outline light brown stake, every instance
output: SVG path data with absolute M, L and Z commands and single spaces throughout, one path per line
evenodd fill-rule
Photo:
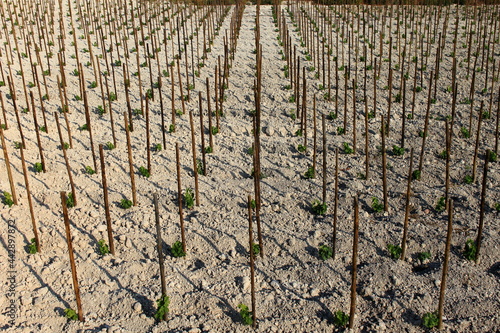
M 212 120 L 212 115 L 211 106 L 210 91 L 209 80 L 210 79 L 206 78 L 206 84 L 207 100 L 208 110 L 209 130 L 209 142 L 211 149 L 212 147 L 212 152 L 214 149 L 213 139 L 212 128 L 213 127 Z
M 76 267 L 73 250 L 72 243 L 72 239 L 70 231 L 70 225 L 66 203 L 67 199 L 66 192 L 62 191 L 64 192 L 60 192 L 62 207 L 65 226 L 66 236 L 69 256 L 72 274 L 73 284 L 76 300 L 78 317 L 79 321 L 83 322 L 84 320 L 82 306 L 80 297 L 80 293 L 77 275 Z
M 97 162 L 96 157 L 93 140 L 92 130 L 90 114 L 88 106 L 87 92 L 85 90 L 83 94 L 84 98 L 84 104 L 85 114 L 87 129 L 89 133 L 91 150 L 93 159 L 94 166 L 94 170 L 98 171 L 97 170 Z
M 387 169 L 386 150 L 385 139 L 386 133 L 385 120 L 383 115 L 381 115 L 381 121 L 382 143 L 382 159 L 383 181 L 383 191 L 384 207 L 384 211 L 388 212 L 388 205 L 387 184 Z
M 317 144 L 317 139 L 316 120 L 316 94 L 313 99 L 313 164 L 314 176 L 315 178 L 316 168 L 316 160 L 317 152 L 316 154 Z
M 448 225 L 446 242 L 445 253 L 440 289 L 440 293 L 438 311 L 438 329 L 441 330 L 443 329 L 443 323 L 442 318 L 443 320 L 444 306 L 444 299 L 446 288 L 446 283 L 449 261 L 449 257 L 451 244 L 452 234 L 453 226 L 452 228 L 453 212 L 453 202 L 450 198 L 447 205 L 448 207 Z
M 445 120 L 445 146 L 446 158 L 445 179 L 445 191 L 446 209 L 448 209 L 449 190 L 450 186 L 450 173 L 449 169 L 450 165 L 450 156 L 451 150 L 450 148 L 451 144 L 451 140 L 450 125 L 447 118 Z
M 152 174 L 151 161 L 151 155 L 150 136 L 149 115 L 149 97 L 146 96 L 146 111 L 145 109 L 146 116 L 145 120 L 146 124 L 146 143 L 147 163 L 147 169 L 150 174 Z
M 0 104 L 2 109 L 3 117 L 3 123 L 4 124 L 0 124 L 0 128 L 1 127 L 2 127 L 1 125 L 3 125 L 5 130 L 7 130 L 9 128 L 6 116 L 6 111 L 4 103 L 3 96 L 2 92 L 0 92 Z
M 357 269 L 357 265 L 358 257 L 357 259 L 358 245 L 359 221 L 359 212 L 358 195 L 356 195 L 354 199 L 354 207 L 355 211 L 354 228 L 353 247 L 352 268 L 351 291 L 350 315 L 349 320 L 349 327 L 351 330 L 354 326 L 354 318 L 356 306 L 356 289 Z
M 108 188 L 106 176 L 103 145 L 101 143 L 99 146 L 99 150 L 101 166 L 102 183 L 103 189 L 104 204 L 107 227 L 108 241 L 111 254 L 115 255 L 114 241 L 112 233 L 112 227 L 110 214 L 109 203 L 108 192 Z
M 199 93 L 199 101 L 200 121 L 200 125 L 201 145 L 202 154 L 203 170 L 203 175 L 206 176 L 206 155 L 205 142 L 204 133 L 205 131 L 203 117 L 202 99 L 201 90 Z
M 177 173 L 178 195 L 178 205 L 180 222 L 181 230 L 181 237 L 183 249 L 183 253 L 187 253 L 186 249 L 185 232 L 183 216 L 183 207 L 181 177 L 180 159 L 179 146 L 178 142 L 176 142 L 176 157 Z
M 326 141 L 327 143 L 326 136 L 326 118 L 324 114 L 322 116 L 322 131 L 323 135 L 322 140 L 322 144 L 323 158 L 322 165 L 323 185 L 322 200 L 324 205 L 326 202 L 326 193 L 327 175 L 326 170 L 327 172 L 327 156 Z
M 34 104 L 34 99 L 33 94 L 30 90 L 30 96 L 32 107 L 34 122 L 35 131 L 36 135 L 39 152 L 40 156 L 40 160 L 42 165 L 42 169 L 45 174 L 46 171 L 46 167 L 43 153 L 42 144 L 40 136 L 38 123 L 36 113 L 36 108 Z
M 410 153 L 410 163 L 407 180 L 407 186 L 405 204 L 405 213 L 404 226 L 402 243 L 401 248 L 402 246 L 402 250 L 400 259 L 403 260 L 405 259 L 406 252 L 408 225 L 410 209 L 411 184 L 412 177 L 413 157 L 413 148 L 411 148 Z
M 335 190 L 334 211 L 333 231 L 332 248 L 333 252 L 332 256 L 332 259 L 335 260 L 336 250 L 337 224 L 338 206 L 338 148 L 337 146 L 335 153 Z
M 38 234 L 35 218 L 31 195 L 30 191 L 28 175 L 24 154 L 24 150 L 21 146 L 20 151 L 21 159 L 23 172 L 25 183 L 28 201 L 34 236 L 37 252 L 39 253 L 41 249 L 40 244 L 40 240 Z
M 189 113 L 189 114 L 191 130 L 192 148 L 193 166 L 193 170 L 195 182 L 195 196 L 196 206 L 199 206 L 199 193 L 198 178 L 197 161 L 196 152 L 195 131 L 193 117 L 191 109 Z
M 6 77 L 8 78 L 8 83 L 10 88 L 10 92 L 12 97 L 12 102 L 14 107 L 15 117 L 16 115 L 16 120 L 18 124 L 18 129 L 20 134 L 22 146 L 26 149 L 26 145 L 23 132 L 22 129 L 21 122 L 17 108 L 16 99 L 14 94 L 14 90 L 11 82 L 10 77 Z
M 485 202 L 486 197 L 487 181 L 488 166 L 489 158 L 491 151 L 487 150 L 485 158 L 485 161 L 483 173 L 482 188 L 481 192 L 480 213 L 479 224 L 477 237 L 475 242 L 477 249 L 475 259 L 476 263 L 480 263 L 480 252 L 482 240 L 482 235 L 484 224 Z
M 159 262 L 162 297 L 166 294 L 166 290 L 165 273 L 164 264 L 163 249 L 162 245 L 163 243 L 161 235 L 161 231 L 159 215 L 158 198 L 158 194 L 155 192 L 153 196 L 155 211 L 155 220 L 157 239 L 157 249 Z M 167 312 L 165 312 L 162 320 L 167 320 Z
M 131 142 L 130 133 L 128 125 L 128 119 L 127 114 L 128 113 L 124 112 L 124 122 L 126 134 L 127 147 L 129 164 L 129 175 L 130 173 L 132 191 L 133 205 L 136 206 L 137 204 L 136 190 L 135 183 L 134 171 L 133 162 L 133 157 L 132 153 Z
M 256 312 L 255 289 L 255 279 L 254 262 L 253 241 L 252 218 L 251 198 L 249 194 L 247 203 L 248 209 L 249 233 L 249 245 L 250 261 L 251 283 L 251 291 L 252 313 L 252 320 L 253 318 L 252 327 L 256 329 Z
M 483 102 L 482 100 L 481 105 L 479 112 L 479 116 L 478 125 L 476 136 L 476 141 L 474 153 L 473 162 L 473 166 L 472 177 L 474 183 L 476 179 L 476 172 L 478 152 L 479 148 L 482 119 L 483 118 L 482 113 L 483 113 L 484 101 Z
M 64 146 L 64 142 L 63 141 L 61 128 L 58 117 L 57 112 L 54 112 L 54 116 L 56 120 L 56 123 L 59 137 L 60 141 L 61 149 L 62 149 L 66 167 L 67 169 L 68 176 L 70 183 L 73 199 L 74 205 L 76 208 L 77 202 L 76 191 L 71 172 L 71 170 L 66 150 Z

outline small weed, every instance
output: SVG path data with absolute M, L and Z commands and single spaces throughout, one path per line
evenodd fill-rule
M 65 150 L 68 150 L 70 147 L 69 143 L 65 142 L 63 143 L 63 147 L 61 147 Z
M 436 204 L 435 208 L 437 212 L 441 212 L 444 211 L 446 206 L 445 197 L 440 197 L 438 200 L 437 204 Z
M 255 243 L 252 244 L 252 249 L 254 256 L 258 256 L 260 253 L 260 245 Z
M 92 81 L 89 86 L 91 88 L 96 88 L 97 86 L 97 82 L 96 81 Z
M 4 190 L 2 201 L 4 205 L 8 205 L 10 208 L 14 203 L 12 196 L 9 192 L 5 191 Z
M 337 114 L 335 112 L 331 112 L 328 114 L 328 118 L 331 120 L 335 120 L 337 118 Z
M 326 245 L 321 245 L 318 250 L 319 256 L 322 260 L 326 260 L 332 257 L 333 253 L 333 252 L 332 248 Z
M 497 160 L 497 153 L 496 153 L 493 151 L 488 151 L 487 158 L 488 156 L 488 161 L 491 162 L 496 162 Z
M 298 129 L 295 133 L 296 136 L 302 136 L 303 134 L 302 129 Z
M 148 99 L 152 99 L 153 97 L 153 93 L 152 89 L 147 89 L 146 92 L 146 96 Z
M 462 137 L 465 138 L 470 138 L 470 134 L 469 130 L 465 127 L 461 127 L 460 132 Z
M 394 102 L 397 103 L 401 103 L 402 97 L 400 93 L 399 93 L 395 95 L 394 98 Z
M 427 134 L 422 130 L 420 130 L 418 134 L 420 138 L 421 137 L 422 138 L 427 136 Z
M 472 184 L 474 179 L 473 178 L 471 175 L 466 175 L 463 180 L 464 183 L 467 184 Z
M 71 208 L 75 206 L 75 199 L 74 201 L 75 197 L 74 199 L 73 194 L 71 191 L 70 193 L 68 193 L 67 197 L 66 204 L 68 208 Z
M 494 207 L 497 212 L 500 212 L 500 203 L 495 203 Z
M 203 175 L 204 173 L 204 169 L 202 160 L 198 159 L 197 160 L 197 168 L 196 172 L 200 175 Z
M 296 120 L 296 116 L 295 112 L 291 111 L 289 115 L 291 119 L 295 121 Z
M 349 143 L 345 142 L 343 144 L 343 153 L 346 154 L 351 154 L 353 153 L 353 149 L 350 147 Z
M 98 251 L 101 256 L 103 256 L 110 253 L 110 251 L 109 247 L 106 243 L 104 239 L 102 239 L 98 241 Z
M 239 304 L 238 307 L 240 310 L 240 314 L 242 321 L 243 324 L 246 325 L 252 325 L 253 323 L 253 321 L 252 312 L 248 310 L 250 309 L 244 304 Z
M 96 108 L 96 112 L 101 116 L 105 113 L 105 110 L 103 106 L 101 105 L 100 105 Z
M 257 208 L 256 207 L 256 202 L 253 198 L 250 202 L 250 207 L 253 209 Z
M 150 177 L 150 173 L 148 169 L 142 166 L 140 167 L 139 168 L 139 173 L 144 177 L 148 178 Z
M 468 239 L 465 244 L 465 246 L 463 254 L 466 259 L 470 261 L 475 260 L 476 255 L 477 251 L 477 245 L 475 241 L 471 239 Z
M 421 252 L 417 254 L 417 259 L 422 263 L 427 260 L 431 258 L 431 253 L 427 251 L 428 252 Z
M 390 255 L 393 259 L 399 259 L 401 255 L 402 249 L 399 245 L 387 244 L 387 248 Z
M 290 104 L 291 103 L 295 103 L 296 100 L 295 95 L 291 95 L 293 96 L 290 96 L 288 100 Z
M 334 313 L 334 322 L 335 326 L 340 327 L 345 327 L 348 323 L 350 318 L 349 315 L 345 314 L 343 311 L 339 310 Z
M 116 101 L 117 99 L 117 97 L 115 93 L 114 92 L 110 92 L 108 98 L 110 102 Z
M 116 148 L 114 144 L 112 142 L 108 142 L 106 143 L 106 147 L 108 150 L 112 150 Z
M 309 167 L 306 172 L 305 171 L 304 177 L 308 179 L 312 179 L 315 178 L 315 168 L 314 170 L 313 166 L 309 166 Z
M 206 147 L 205 148 L 205 153 L 209 154 L 213 153 L 213 149 L 212 146 L 208 146 Z
M 345 130 L 344 128 L 339 126 L 336 131 L 337 133 L 337 135 L 341 135 L 345 134 Z
M 177 241 L 172 245 L 171 249 L 171 253 L 174 258 L 184 257 L 186 254 L 183 249 L 183 245 L 182 242 L 178 241 Z
M 85 172 L 90 175 L 91 175 L 95 174 L 95 170 L 92 170 L 94 169 L 90 166 L 85 166 Z
M 397 156 L 401 156 L 404 155 L 405 151 L 406 150 L 402 147 L 396 146 L 398 145 L 393 145 L 393 149 L 392 150 L 393 154 Z
M 88 125 L 86 124 L 84 124 L 80 126 L 79 129 L 81 131 L 83 131 L 86 130 L 84 131 L 88 130 Z
M 412 178 L 415 180 L 420 180 L 421 176 L 421 171 L 419 170 L 414 170 L 412 174 Z
M 448 155 L 447 150 L 444 150 L 438 154 L 438 157 L 442 159 L 447 159 Z
M 168 296 L 167 295 L 163 295 L 156 301 L 157 305 L 157 309 L 154 315 L 154 318 L 159 321 L 162 321 L 164 317 L 169 311 L 169 307 L 170 301 Z
M 383 211 L 384 209 L 384 205 L 381 203 L 380 203 L 378 198 L 376 197 L 372 197 L 372 204 L 371 206 L 373 210 L 377 213 L 379 213 Z
M 439 324 L 439 320 L 437 312 L 427 312 L 429 313 L 425 313 L 422 317 L 422 326 L 431 329 L 435 327 Z
M 74 310 L 70 308 L 66 308 L 64 311 L 65 315 L 66 318 L 70 320 L 78 320 L 78 316 L 75 310 Z
M 155 144 L 153 149 L 157 152 L 161 151 L 162 149 L 162 145 L 160 144 Z
M 486 120 L 491 118 L 491 116 L 490 112 L 486 111 L 485 110 L 482 114 L 482 118 Z
M 171 133 L 175 132 L 175 124 L 170 124 L 169 129 L 169 133 Z
M 422 87 L 418 86 L 415 87 L 415 92 L 417 93 L 422 91 Z
M 215 135 L 219 133 L 219 129 L 215 126 L 213 126 L 212 125 L 211 130 L 212 135 Z
M 34 238 L 33 237 L 28 245 L 28 252 L 31 254 L 36 254 L 38 251 L 37 252 L 36 239 Z
M 14 148 L 16 149 L 20 149 L 22 146 L 22 142 L 16 141 L 14 141 Z
M 194 200 L 193 191 L 191 188 L 187 188 L 185 191 L 184 196 L 184 202 L 187 208 L 189 209 L 193 209 L 194 205 Z
M 298 151 L 302 153 L 306 152 L 307 148 L 307 147 L 301 144 L 299 144 L 297 148 Z
M 126 199 L 122 199 L 120 202 L 120 207 L 123 209 L 127 209 L 131 207 L 132 207 L 133 204 L 131 200 Z
M 34 168 L 36 173 L 37 172 L 39 173 L 43 171 L 43 167 L 42 163 L 38 162 L 37 161 L 34 165 L 33 163 L 33 170 Z
M 311 210 L 314 215 L 323 215 L 325 214 L 327 210 L 327 206 L 326 203 L 322 203 L 322 202 L 318 200 L 314 200 L 311 205 Z

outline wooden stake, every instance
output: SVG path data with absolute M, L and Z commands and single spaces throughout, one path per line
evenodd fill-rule
M 192 148 L 193 166 L 193 170 L 195 182 L 195 194 L 196 206 L 199 206 L 199 192 L 198 179 L 197 160 L 196 153 L 195 132 L 193 117 L 191 109 L 189 113 L 189 114 L 191 130 Z
M 203 175 L 206 176 L 206 153 L 205 144 L 204 133 L 205 131 L 203 117 L 202 99 L 201 90 L 199 93 L 199 102 L 200 120 L 200 124 L 201 144 L 202 155 L 203 167 Z
M 337 146 L 335 153 L 335 190 L 334 211 L 333 231 L 332 248 L 333 252 L 332 256 L 333 260 L 335 260 L 336 252 L 336 248 L 337 226 L 338 204 L 338 152 L 338 148 Z
M 76 267 L 73 250 L 72 244 L 72 240 L 70 230 L 70 225 L 66 203 L 67 199 L 66 192 L 62 191 L 64 192 L 60 192 L 62 207 L 65 226 L 67 243 L 71 269 L 72 273 L 73 285 L 76 299 L 78 316 L 79 321 L 83 322 L 84 320 L 79 288 Z
M 136 206 L 137 204 L 136 190 L 135 183 L 134 171 L 133 162 L 133 157 L 132 153 L 131 142 L 130 133 L 128 125 L 128 119 L 127 114 L 128 113 L 124 112 L 124 122 L 126 134 L 127 147 L 129 164 L 129 175 L 130 173 L 132 191 L 133 205 Z
M 358 194 L 354 199 L 355 218 L 354 223 L 353 251 L 352 264 L 351 294 L 350 314 L 349 321 L 349 327 L 351 330 L 354 326 L 354 318 L 356 306 L 356 290 L 357 268 L 357 259 L 358 244 L 359 222 L 359 215 Z
M 412 177 L 413 157 L 413 148 L 411 148 L 410 153 L 410 163 L 407 180 L 407 187 L 405 203 L 405 212 L 404 227 L 402 243 L 402 250 L 400 259 L 403 260 L 405 259 L 406 252 L 408 225 L 410 209 L 411 184 Z
M 183 216 L 183 207 L 181 177 L 180 160 L 179 145 L 177 141 L 176 143 L 176 158 L 177 172 L 178 194 L 178 205 L 180 222 L 181 230 L 181 237 L 183 249 L 183 253 L 187 253 L 186 249 L 185 232 Z
M 24 154 L 24 150 L 21 146 L 20 151 L 21 159 L 23 172 L 25 183 L 28 201 L 34 236 L 36 247 L 37 252 L 39 253 L 41 249 L 40 244 L 40 240 L 38 234 L 35 218 L 31 195 L 30 191 L 27 167 L 26 166 Z
M 438 329 L 441 330 L 443 329 L 443 324 L 442 319 L 444 311 L 444 299 L 446 288 L 446 283 L 449 261 L 449 257 L 451 244 L 452 234 L 453 226 L 452 228 L 453 212 L 453 201 L 449 198 L 447 206 L 449 207 L 448 212 L 448 225 L 446 242 L 445 253 L 440 289 L 440 293 L 438 311 L 439 320 L 438 325 Z
M 157 239 L 157 248 L 159 264 L 160 272 L 160 279 L 161 283 L 162 297 L 166 296 L 166 290 L 165 273 L 164 264 L 163 249 L 162 245 L 163 243 L 161 235 L 161 231 L 159 215 L 158 200 L 158 194 L 155 192 L 153 196 L 155 211 L 155 220 Z M 164 312 L 163 320 L 167 321 L 167 312 Z
M 36 113 L 36 108 L 34 104 L 34 99 L 33 94 L 30 90 L 30 96 L 34 121 L 35 133 L 36 133 L 37 141 L 42 167 L 43 172 L 45 173 L 46 171 L 46 167 L 43 152 L 41 140 L 40 136 L 38 123 Z
M 485 202 L 486 197 L 487 181 L 488 166 L 489 158 L 491 151 L 487 149 L 485 160 L 483 175 L 480 208 L 480 216 L 479 221 L 478 234 L 475 242 L 477 248 L 475 260 L 478 265 L 480 261 L 480 252 L 482 240 L 482 235 L 484 224 Z
M 112 227 L 110 214 L 109 203 L 108 192 L 108 188 L 106 176 L 103 145 L 99 143 L 99 150 L 101 165 L 102 184 L 103 190 L 104 202 L 105 214 L 107 226 L 108 241 L 110 249 L 110 254 L 115 255 L 114 241 L 112 233 Z
M 387 167 L 386 152 L 385 137 L 386 133 L 385 120 L 383 115 L 381 115 L 381 121 L 382 143 L 382 159 L 383 181 L 383 187 L 384 207 L 384 211 L 388 212 L 388 205 L 387 184 Z
M 249 194 L 247 203 L 248 209 L 249 233 L 249 245 L 250 261 L 251 283 L 251 291 L 252 313 L 252 320 L 253 318 L 252 327 L 256 328 L 256 312 L 255 289 L 255 279 L 254 262 L 253 241 L 252 218 L 251 198 Z
M 57 112 L 54 112 L 54 117 L 55 117 L 60 141 L 61 149 L 62 149 L 66 167 L 67 169 L 68 176 L 70 183 L 73 198 L 74 206 L 78 205 L 77 204 L 77 202 L 76 191 L 71 172 L 71 170 L 66 150 L 64 146 L 64 142 L 63 141 L 61 128 L 58 117 Z

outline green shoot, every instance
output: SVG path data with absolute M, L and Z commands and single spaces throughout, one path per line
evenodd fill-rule
M 463 254 L 466 259 L 471 261 L 475 259 L 477 251 L 477 245 L 475 241 L 471 239 L 468 239 L 466 242 Z
M 103 256 L 109 253 L 110 253 L 110 251 L 109 247 L 106 243 L 104 239 L 102 239 L 98 241 L 98 250 L 101 256 Z
M 212 146 L 209 146 L 205 147 L 205 153 L 209 154 L 212 153 L 213 153 L 213 150 Z
M 36 239 L 34 238 L 33 237 L 28 245 L 28 252 L 31 254 L 36 254 L 38 251 L 37 252 Z
M 10 207 L 14 204 L 14 200 L 12 200 L 12 194 L 6 191 L 3 192 L 3 197 L 2 201 L 4 205 L 6 205 Z
M 422 317 L 422 325 L 425 327 L 430 329 L 435 327 L 439 324 L 439 320 L 437 312 L 427 312 L 429 313 L 425 313 Z
M 446 205 L 445 201 L 445 197 L 440 197 L 438 200 L 438 201 L 435 208 L 437 210 L 435 211 L 441 212 L 445 210 Z
M 255 148 L 251 147 L 249 148 L 248 148 L 246 152 L 247 152 L 247 154 L 252 156 L 254 153 L 254 149 Z
M 128 208 L 132 207 L 133 204 L 131 200 L 126 199 L 122 199 L 120 202 L 120 207 L 124 209 L 128 209 Z
M 162 321 L 164 317 L 169 311 L 169 307 L 170 301 L 168 296 L 167 295 L 163 295 L 156 301 L 157 305 L 157 310 L 155 314 L 154 313 L 154 318 L 159 321 Z
M 211 130 L 212 135 L 215 135 L 219 133 L 219 129 L 215 126 L 213 126 L 212 125 Z
M 171 253 L 175 258 L 184 257 L 186 254 L 183 249 L 183 245 L 182 242 L 178 241 L 177 241 L 172 245 L 171 249 Z
M 314 200 L 311 205 L 311 210 L 314 215 L 323 215 L 325 214 L 327 210 L 327 206 L 326 203 L 322 203 L 322 202 L 318 200 Z
M 487 155 L 489 162 L 496 162 L 497 160 L 497 154 L 493 151 L 488 151 L 488 157 Z
M 421 252 L 417 254 L 417 259 L 422 263 L 426 260 L 430 259 L 431 257 L 431 253 L 427 251 L 428 252 Z
M 142 166 L 140 167 L 139 168 L 139 173 L 144 177 L 148 178 L 150 177 L 150 173 L 148 169 Z
M 320 257 L 322 260 L 326 260 L 332 257 L 333 253 L 333 252 L 332 248 L 326 245 L 321 245 L 318 252 Z
M 392 150 L 394 155 L 399 156 L 400 156 L 404 155 L 405 151 L 404 147 L 400 147 L 396 145 L 393 145 L 393 150 Z
M 345 134 L 345 130 L 344 128 L 339 126 L 336 131 L 337 133 L 337 135 L 341 135 Z
M 258 256 L 260 253 L 260 245 L 255 243 L 252 244 L 252 249 L 254 256 Z
M 387 248 L 391 257 L 394 259 L 399 259 L 401 256 L 402 249 L 399 245 L 387 244 Z
M 67 197 L 66 204 L 68 208 L 71 208 L 75 206 L 75 202 L 74 200 L 73 193 L 71 192 L 69 193 L 68 193 Z
M 115 149 L 115 145 L 111 142 L 107 142 L 106 144 L 106 148 L 109 150 L 111 150 Z
M 193 192 L 191 188 L 187 188 L 185 191 L 184 196 L 184 202 L 187 208 L 189 209 L 193 209 L 194 205 L 194 199 Z
M 334 322 L 335 326 L 340 327 L 344 327 L 348 324 L 349 320 L 349 315 L 345 314 L 343 311 L 339 310 L 334 313 Z
M 500 212 L 500 203 L 495 203 L 494 207 L 497 212 Z
M 170 124 L 169 129 L 169 133 L 171 133 L 175 132 L 175 124 Z
M 69 143 L 65 142 L 63 143 L 63 147 L 61 147 L 65 150 L 68 150 L 70 147 Z
M 40 173 L 43 171 L 43 167 L 42 163 L 38 162 L 36 162 L 33 167 L 35 171 L 35 172 Z
M 379 213 L 383 211 L 384 209 L 384 205 L 381 203 L 380 203 L 378 198 L 376 197 L 372 197 L 372 204 L 371 206 L 373 210 L 377 213 Z
M 353 153 L 353 149 L 350 147 L 349 143 L 345 142 L 343 144 L 343 150 L 344 154 L 351 154 Z
M 240 308 L 240 314 L 244 325 L 252 325 L 253 323 L 252 312 L 250 312 L 248 306 L 247 306 L 244 304 L 240 304 L 239 303 L 238 308 Z
M 463 180 L 465 184 L 472 184 L 473 182 L 473 177 L 470 175 L 466 175 Z
M 91 175 L 95 174 L 95 170 L 93 170 L 91 166 L 85 166 L 85 172 L 90 175 Z
M 303 134 L 303 133 L 302 129 L 298 129 L 295 133 L 296 136 L 302 136 Z
M 65 315 L 66 318 L 72 320 L 78 320 L 78 316 L 75 310 L 74 310 L 70 308 L 66 308 L 64 311 Z
M 162 145 L 160 144 L 155 144 L 154 146 L 154 150 L 158 152 L 162 150 Z
M 446 159 L 448 156 L 447 150 L 444 150 L 438 154 L 439 158 L 444 159 Z
M 305 173 L 304 175 L 306 177 L 304 178 L 311 179 L 315 178 L 315 171 L 313 167 L 314 166 L 309 166 L 309 167 Z
M 304 153 L 307 149 L 307 147 L 301 144 L 299 144 L 297 148 L 298 151 L 302 153 Z
M 329 119 L 332 120 L 333 120 L 337 118 L 337 114 L 334 112 L 330 112 L 328 116 Z

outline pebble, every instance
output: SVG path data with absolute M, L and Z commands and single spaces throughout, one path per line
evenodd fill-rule
M 133 310 L 138 313 L 142 311 L 142 307 L 141 303 L 137 302 L 133 305 Z
M 97 231 L 100 232 L 105 232 L 107 230 L 107 226 L 104 224 L 100 224 L 99 226 L 98 224 Z
M 312 288 L 314 289 L 311 289 L 310 293 L 311 297 L 315 297 L 319 296 L 320 292 L 320 290 L 316 288 Z

